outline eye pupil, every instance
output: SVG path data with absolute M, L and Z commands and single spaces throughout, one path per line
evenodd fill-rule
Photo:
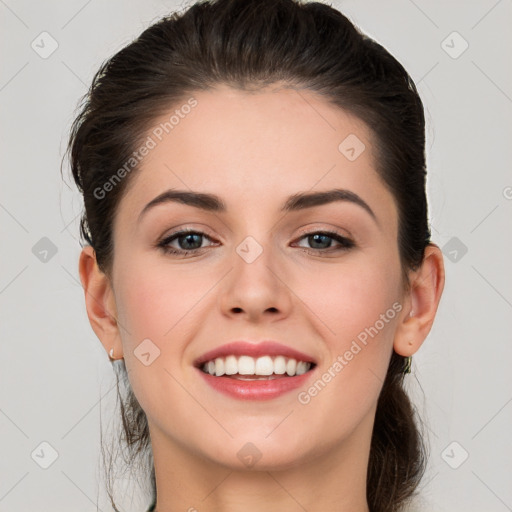
M 313 240 L 312 246 L 316 248 L 318 248 L 319 247 L 315 247 L 315 243 L 317 243 L 319 238 L 324 238 L 324 242 L 325 240 L 329 243 L 327 243 L 327 247 L 331 246 L 330 245 L 330 237 L 326 235 L 317 233 L 310 236 L 309 238 Z M 322 243 L 321 239 L 320 241 L 320 245 Z
M 200 239 L 202 235 L 195 233 L 189 233 L 179 238 L 179 240 L 183 240 L 182 239 L 186 240 L 186 244 L 188 244 L 189 243 L 191 238 L 195 237 L 199 238 L 199 242 L 201 241 Z M 201 244 L 200 242 L 198 247 L 184 247 L 185 250 L 189 250 L 191 249 L 198 248 L 202 245 Z M 192 241 L 192 245 L 194 245 L 193 243 Z M 181 242 L 180 245 L 182 245 Z

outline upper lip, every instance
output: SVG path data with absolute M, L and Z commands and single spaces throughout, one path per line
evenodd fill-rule
M 194 365 L 199 367 L 204 363 L 220 357 L 225 357 L 230 355 L 234 355 L 238 356 L 245 355 L 253 357 L 258 357 L 267 355 L 272 356 L 276 356 L 280 355 L 300 361 L 309 362 L 315 364 L 314 358 L 304 353 L 275 341 L 266 340 L 259 342 L 237 341 L 230 342 L 216 348 L 205 353 L 195 360 Z

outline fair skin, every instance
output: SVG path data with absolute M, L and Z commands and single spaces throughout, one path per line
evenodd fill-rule
M 89 320 L 107 352 L 113 347 L 115 358 L 123 357 L 135 395 L 147 415 L 155 463 L 159 512 L 187 510 L 226 512 L 347 510 L 353 512 L 367 512 L 366 472 L 376 405 L 393 349 L 402 356 L 415 354 L 431 329 L 444 285 L 443 255 L 436 245 L 427 246 L 423 266 L 410 274 L 411 290 L 404 291 L 397 242 L 398 218 L 395 200 L 376 173 L 368 129 L 359 120 L 334 107 L 310 91 L 266 90 L 251 94 L 219 85 L 214 91 L 193 93 L 198 103 L 143 160 L 117 210 L 114 225 L 114 257 L 112 282 L 98 269 L 92 247 L 83 248 L 79 266 Z M 305 386 L 269 400 L 239 400 L 219 392 L 203 382 L 192 362 L 202 354 L 231 340 L 273 340 L 311 355 L 317 363 Z M 331 381 L 306 404 L 298 402 L 298 392 L 308 390 L 367 327 L 371 326 L 397 302 L 401 307 Z M 138 221 L 139 214 L 147 203 L 169 188 L 215 194 L 227 204 L 226 212 L 210 212 L 175 202 L 166 202 L 148 210 Z M 364 200 L 376 216 L 351 201 L 338 201 L 288 213 L 279 211 L 288 197 L 296 193 L 325 191 L 336 188 L 349 190 Z M 189 242 L 200 248 L 184 257 L 164 253 L 156 243 L 184 227 L 206 234 Z M 337 147 L 350 134 L 356 134 L 367 148 L 352 162 Z M 334 230 L 354 241 L 355 246 L 341 251 L 335 239 L 319 239 L 320 247 L 305 235 Z M 248 235 L 257 241 L 264 251 L 250 264 L 235 250 Z M 133 353 L 146 337 L 160 350 L 160 355 L 147 367 Z M 250 441 L 261 456 L 250 469 L 236 454 Z M 183 237 L 170 243 L 174 249 L 189 249 Z M 154 125 L 169 119 L 167 112 Z

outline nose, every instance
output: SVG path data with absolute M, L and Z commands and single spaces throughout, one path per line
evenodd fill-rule
M 290 279 L 287 274 L 283 260 L 268 245 L 263 246 L 248 237 L 245 242 L 239 245 L 233 255 L 233 267 L 227 276 L 222 289 L 221 305 L 223 314 L 234 317 L 244 317 L 247 321 L 255 323 L 263 321 L 267 318 L 272 321 L 276 321 L 289 315 L 292 305 L 292 292 L 287 283 Z

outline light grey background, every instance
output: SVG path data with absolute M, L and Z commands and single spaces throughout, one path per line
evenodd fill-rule
M 112 510 L 105 499 L 99 456 L 100 407 L 104 426 L 114 406 L 113 373 L 106 354 L 90 327 L 78 274 L 78 222 L 82 204 L 65 164 L 63 183 L 59 169 L 75 107 L 102 61 L 124 46 L 156 19 L 183 4 L 170 1 L 73 0 L 36 2 L 0 0 L 0 73 L 1 142 L 0 223 L 1 228 L 0 313 L 1 358 L 0 363 L 0 511 L 59 511 L 89 512 Z M 511 441 L 512 395 L 512 274 L 510 270 L 512 194 L 511 152 L 512 74 L 510 63 L 512 7 L 511 0 L 454 1 L 430 0 L 350 0 L 331 2 L 399 59 L 417 83 L 427 114 L 428 190 L 433 241 L 445 249 L 446 286 L 434 328 L 413 361 L 413 373 L 408 377 L 411 391 L 427 425 L 431 451 L 429 469 L 421 487 L 424 511 L 504 512 L 512 509 L 512 445 Z M 42 58 L 31 46 L 33 41 L 48 52 L 51 42 L 40 33 L 46 30 L 59 46 L 48 58 Z M 144 496 L 138 501 L 128 493 L 124 511 L 142 511 L 147 503 Z M 39 465 L 49 460 L 54 449 L 59 457 L 45 470 Z M 50 242 L 55 246 L 56 254 L 41 252 Z

